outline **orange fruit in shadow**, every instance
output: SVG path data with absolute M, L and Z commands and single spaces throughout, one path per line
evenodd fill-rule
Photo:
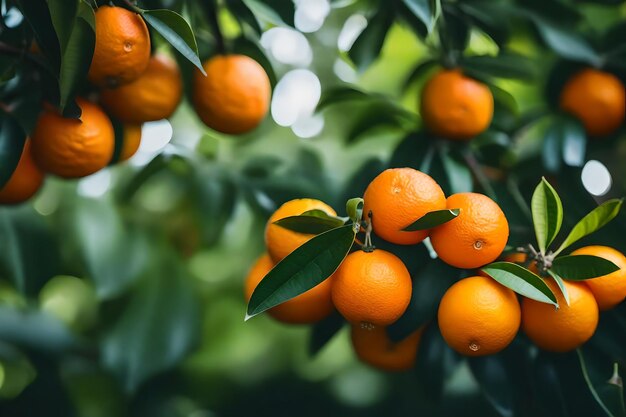
M 0 204 L 15 204 L 23 202 L 31 198 L 40 188 L 43 182 L 44 176 L 43 172 L 36 166 L 33 160 L 31 152 L 31 141 L 27 138 L 23 150 L 17 165 L 10 178 L 0 190 Z
M 316 210 L 321 210 L 332 216 L 337 215 L 333 208 L 319 200 L 313 199 L 295 199 L 285 203 L 273 213 L 266 224 L 265 235 L 265 241 L 269 254 L 274 261 L 278 262 L 288 255 L 294 250 L 315 236 L 311 234 L 303 234 L 286 229 L 273 223 L 287 217 L 300 215 L 307 211 Z
M 95 13 L 95 23 L 96 39 L 94 53 L 88 75 L 89 80 L 96 85 L 112 87 L 124 84 L 132 81 L 139 77 L 147 67 L 150 57 L 151 42 L 148 29 L 142 17 L 136 13 L 123 8 L 104 5 L 98 8 Z
M 612 262 L 620 268 L 618 271 L 599 277 L 583 281 L 591 290 L 598 304 L 599 309 L 604 311 L 613 308 L 626 299 L 626 256 L 620 252 L 612 248 L 604 246 L 587 246 L 574 251 L 571 255 L 591 255 L 603 258 Z
M 265 117 L 269 109 L 271 94 L 271 87 L 269 79 L 263 67 L 250 57 L 242 55 L 218 55 L 204 62 L 203 67 L 207 75 L 205 76 L 196 68 L 193 79 L 193 105 L 200 119 L 209 127 L 217 131 L 228 134 L 240 134 L 248 132 L 257 127 Z
M 175 60 L 163 54 L 157 54 L 151 58 L 146 69 L 138 78 L 131 82 L 116 88 L 102 90 L 101 95 L 102 104 L 109 114 L 126 123 L 139 123 L 169 118 L 175 111 L 182 97 L 183 87 L 180 71 Z
M 332 299 L 335 306 L 345 319 L 354 325 L 377 326 L 387 326 L 399 319 L 408 307 L 412 292 L 412 283 L 410 275 L 404 263 L 396 256 L 383 250 L 377 249 L 371 252 L 359 250 L 348 255 L 334 274 L 332 280 Z
M 351 338 L 354 350 L 361 361 L 382 370 L 391 371 L 403 371 L 412 369 L 415 364 L 419 344 L 423 331 L 422 327 L 401 341 L 395 342 L 389 338 L 384 327 L 375 327 L 371 328 L 355 325 L 351 327 Z
M 521 318 L 520 306 L 514 292 L 498 283 L 493 279 L 481 276 L 474 276 L 460 280 L 449 288 L 441 299 L 438 311 L 438 321 L 441 334 L 449 346 L 461 354 L 469 356 L 482 356 L 496 353 L 507 347 L 515 337 L 519 329 Z
M 554 279 L 546 279 L 545 281 L 557 298 L 559 309 L 552 305 L 536 301 L 525 297 L 522 302 L 522 327 L 526 335 L 539 347 L 547 351 L 560 352 L 567 352 L 580 346 L 592 337 L 596 329 L 599 319 L 598 306 L 591 291 L 588 286 L 581 282 L 574 282 L 563 280 L 570 299 L 570 305 L 568 306 Z
M 319 321 L 331 314 L 334 308 L 331 299 L 330 279 L 326 279 L 322 283 L 300 295 L 268 310 L 268 312 L 272 317 L 281 322 L 293 324 L 301 324 L 314 323 Z M 258 259 L 249 272 L 245 282 L 244 288 L 246 301 L 249 301 L 254 290 L 264 277 L 275 265 L 267 253 L 258 258 Z
M 395 168 L 385 170 L 374 179 L 368 186 L 364 194 L 364 201 L 363 218 L 367 219 L 371 210 L 373 230 L 376 235 L 389 242 L 406 245 L 420 243 L 428 234 L 428 230 L 409 232 L 402 231 L 402 229 L 410 225 L 430 211 L 445 209 L 446 203 L 445 196 L 441 188 L 430 176 L 412 168 Z
M 569 79 L 563 88 L 560 97 L 560 108 L 576 117 L 583 123 L 587 133 L 592 136 L 606 136 L 617 130 L 624 120 L 626 109 L 626 95 L 624 86 L 619 78 L 609 73 L 594 69 L 588 68 L 579 72 Z
M 83 99 L 78 99 L 77 102 L 82 111 L 80 120 L 61 117 L 54 109 L 48 108 L 40 115 L 32 136 L 32 154 L 37 165 L 46 172 L 65 178 L 74 178 L 83 177 L 94 173 L 107 166 L 112 157 L 114 149 L 114 131 L 111 122 L 106 114 L 96 105 Z
M 421 116 L 427 128 L 435 134 L 444 138 L 456 140 L 469 140 L 486 130 L 490 124 L 493 116 L 494 100 L 490 89 L 484 84 L 472 78 L 466 76 L 458 69 L 443 70 L 434 75 L 424 86 L 421 96 Z
M 493 261 L 501 254 L 505 247 L 508 239 L 509 233 L 508 221 L 497 203 L 485 195 L 474 193 L 458 193 L 447 197 L 447 209 L 461 209 L 460 214 L 455 218 L 435 228 L 430 231 L 430 239 L 434 249 L 443 261 L 458 268 L 469 269 L 477 268 Z
M 142 124 L 125 124 L 124 127 L 123 140 L 122 149 L 120 153 L 119 160 L 121 162 L 130 159 L 137 151 L 139 147 L 141 142 L 142 132 Z

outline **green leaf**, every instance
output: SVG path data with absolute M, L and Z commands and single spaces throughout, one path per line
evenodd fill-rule
M 540 251 L 545 254 L 547 249 L 557 235 L 561 227 L 563 218 L 563 210 L 560 198 L 552 186 L 551 186 L 543 176 L 541 181 L 536 188 L 532 197 L 531 204 L 533 222 L 536 236 Z
M 457 371 L 460 360 L 459 355 L 447 344 L 441 335 L 439 327 L 435 321 L 427 326 L 421 338 L 417 354 L 415 370 L 417 377 L 415 381 L 424 393 L 427 398 L 437 401 L 441 399 L 446 384 L 453 372 Z M 435 307 L 435 316 L 436 314 L 436 305 Z
M 439 226 L 447 222 L 456 218 L 460 213 L 461 209 L 446 209 L 433 211 L 427 213 L 410 225 L 401 230 L 406 231 L 414 231 L 431 229 L 435 227 Z
M 79 87 L 85 80 L 92 60 L 95 43 L 95 34 L 94 30 L 95 20 L 93 9 L 85 3 L 80 3 L 80 9 L 79 14 L 72 26 L 73 29 L 65 47 L 61 64 L 59 84 L 60 92 L 60 106 L 63 110 L 67 105 L 69 100 L 72 99 Z
M 449 150 L 443 149 L 439 154 L 444 171 L 446 175 L 449 186 L 450 193 L 469 192 L 473 190 L 473 180 L 471 172 L 467 165 L 468 164 L 461 163 L 455 158 L 454 158 Z
M 330 340 L 342 329 L 346 322 L 341 315 L 336 310 L 332 314 L 319 322 L 314 324 L 311 330 L 308 348 L 310 356 L 314 356 L 323 349 Z
M 198 218 L 200 231 L 203 244 L 209 246 L 218 242 L 228 221 L 231 217 L 235 209 L 237 194 L 236 186 L 229 179 L 216 176 L 213 170 L 207 169 L 207 165 L 200 165 L 196 170 L 193 182 L 196 210 Z
M 433 68 L 437 66 L 438 62 L 433 59 L 427 59 L 427 60 L 420 62 L 411 72 L 407 77 L 403 84 L 404 88 L 408 88 L 413 82 L 417 80 L 423 76 Z
M 503 52 L 496 56 L 485 55 L 479 56 L 470 56 L 462 59 L 461 64 L 463 67 L 473 72 L 481 73 L 498 78 L 511 78 L 516 79 L 531 80 L 536 77 L 536 70 L 530 59 L 522 55 L 507 52 Z
M 401 0 L 405 5 L 413 14 L 417 18 L 425 24 L 429 34 L 432 29 L 434 21 L 433 17 L 433 13 L 431 7 L 430 0 Z
M 557 274 L 551 270 L 548 270 L 548 274 L 554 279 L 562 294 L 568 306 L 570 305 L 570 299 L 569 294 L 566 287 L 563 279 Z
M 12 118 L 6 114 L 0 113 L 0 191 L 8 181 L 16 168 L 23 152 L 26 136 L 19 124 Z
M 534 300 L 554 305 L 558 307 L 557 299 L 545 282 L 537 275 L 525 268 L 517 264 L 509 262 L 496 262 L 483 267 L 481 270 L 501 284 L 511 289 L 521 295 Z
M 596 402 L 609 417 L 616 417 L 610 410 L 607 406 L 602 400 L 598 394 L 590 378 L 585 361 L 581 348 L 577 348 L 576 351 L 585 383 L 586 383 L 589 390 Z
M 261 21 L 264 21 L 276 26 L 283 26 L 289 24 L 286 19 L 290 19 L 293 26 L 294 12 L 294 3 L 291 1 L 279 0 L 279 2 L 284 3 L 281 9 L 282 15 L 272 7 L 277 5 L 268 4 L 267 0 L 263 1 L 253 0 L 243 0 L 243 1 L 255 16 L 259 17 Z M 287 6 L 291 4 L 290 11 L 285 6 Z M 277 0 L 273 0 L 274 4 Z
M 181 361 L 194 345 L 201 330 L 199 304 L 190 278 L 174 256 L 169 254 L 155 258 L 154 266 L 133 295 L 128 306 L 120 318 L 103 338 L 101 348 L 102 360 L 105 366 L 117 374 L 127 392 L 133 392 L 149 377 L 173 367 Z
M 363 208 L 364 200 L 361 198 L 353 198 L 348 200 L 346 204 L 346 210 L 349 217 L 354 223 L 358 223 L 362 220 L 363 212 Z
M 269 309 L 301 294 L 316 286 L 332 275 L 347 255 L 354 241 L 355 233 L 353 225 L 347 225 L 329 231 L 316 236 L 295 250 L 272 269 L 255 289 L 248 304 L 246 319 L 247 320 Z
M 555 123 L 547 127 L 543 140 L 541 156 L 545 167 L 549 172 L 559 172 L 562 165 L 562 150 L 563 148 L 561 130 L 559 126 Z
M 484 394 L 488 401 L 497 411 L 502 416 L 508 416 L 512 417 L 514 414 L 514 400 L 513 391 L 514 385 L 509 371 L 506 366 L 505 359 L 500 355 L 493 355 L 481 357 L 472 357 L 468 358 L 468 364 L 474 377 L 480 385 Z
M 563 149 L 563 159 L 566 165 L 574 167 L 582 167 L 585 162 L 587 138 L 583 125 L 579 120 L 573 117 L 564 117 L 561 123 L 561 132 L 563 139 L 562 143 Z
M 579 281 L 594 278 L 606 275 L 619 270 L 619 267 L 612 262 L 603 258 L 590 255 L 570 255 L 555 258 L 550 269 L 550 270 L 556 274 L 568 280 Z
M 363 100 L 369 97 L 375 97 L 371 95 L 355 88 L 344 86 L 336 87 L 323 91 L 317 106 L 316 111 L 320 111 L 329 106 L 347 101 L 357 101 Z
M 260 36 L 264 32 L 260 25 L 255 15 L 245 2 L 242 0 L 226 0 L 226 5 L 240 23 L 244 22 L 254 31 L 256 35 Z M 211 3 L 207 1 L 208 2 L 200 2 L 203 3 Z
M 192 29 L 184 18 L 177 13 L 170 10 L 162 9 L 156 10 L 147 10 L 143 11 L 142 15 L 146 22 L 156 30 L 160 34 L 177 50 L 194 65 L 200 70 L 202 74 L 206 75 L 203 67 L 198 55 L 198 49 L 195 37 Z
M 582 238 L 596 231 L 604 226 L 618 215 L 623 203 L 623 199 L 611 199 L 598 206 L 580 220 L 574 227 L 561 245 L 555 253 L 558 254 L 571 245 Z
M 75 18 L 77 14 L 79 5 L 79 0 L 48 0 L 48 6 L 53 26 L 56 32 L 59 42 L 62 54 L 64 53 L 65 49 L 69 42 L 73 31 L 74 30 Z M 80 2 L 80 4 L 91 8 L 84 3 Z
M 304 215 L 286 217 L 275 222 L 274 223 L 284 228 L 295 232 L 307 234 L 320 234 L 338 227 L 342 226 L 346 223 L 339 218 L 328 216 L 324 218 L 319 216 L 302 214 Z
M 55 74 L 59 71 L 61 59 L 60 45 L 53 24 L 49 9 L 46 0 L 16 0 L 20 10 L 32 28 L 38 44 L 42 52 L 49 60 Z
M 383 7 L 374 14 L 369 20 L 367 26 L 355 41 L 348 53 L 349 57 L 354 63 L 359 71 L 362 72 L 369 67 L 370 64 L 374 62 L 380 53 L 384 43 L 384 41 L 394 19 L 393 7 Z

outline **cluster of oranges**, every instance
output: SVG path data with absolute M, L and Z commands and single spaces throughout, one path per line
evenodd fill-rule
M 123 139 L 118 160 L 123 161 L 131 157 L 140 145 L 142 123 L 169 118 L 179 106 L 183 91 L 183 84 L 180 70 L 175 60 L 162 53 L 151 54 L 150 32 L 141 16 L 124 8 L 103 5 L 95 13 L 96 44 L 87 78 L 96 89 L 93 100 L 78 98 L 77 103 L 82 112 L 80 120 L 65 118 L 51 105 L 45 104 L 31 137 L 27 140 L 17 167 L 9 180 L 0 191 L 0 203 L 13 204 L 27 200 L 40 188 L 46 173 L 65 178 L 80 178 L 97 172 L 112 162 L 116 144 L 112 118 L 123 124 Z M 239 134 L 252 130 L 262 121 L 268 110 L 271 92 L 270 82 L 263 68 L 249 57 L 238 55 L 225 55 L 207 60 L 203 65 L 207 76 L 196 70 L 193 80 L 193 104 L 200 118 L 207 126 L 224 133 Z
M 460 69 L 438 71 L 425 85 L 421 97 L 421 114 L 427 128 L 433 133 L 443 138 L 461 141 L 467 141 L 480 134 L 488 128 L 493 117 L 494 107 L 494 99 L 489 87 L 477 80 L 464 75 Z M 624 122 L 626 95 L 624 85 L 615 75 L 597 69 L 585 68 L 573 75 L 564 85 L 559 98 L 559 107 L 564 111 L 571 114 L 580 120 L 589 136 L 594 137 L 601 137 L 609 135 L 616 131 Z
M 461 279 L 450 287 L 439 302 L 438 323 L 443 338 L 455 350 L 463 355 L 479 356 L 497 353 L 509 345 L 516 336 L 521 326 L 528 337 L 543 349 L 560 352 L 571 350 L 585 342 L 593 335 L 598 322 L 598 304 L 602 310 L 613 307 L 626 298 L 626 257 L 614 249 L 596 246 L 580 249 L 572 254 L 598 255 L 615 263 L 621 269 L 608 275 L 583 282 L 564 281 L 569 297 L 569 305 L 552 278 L 543 278 L 557 296 L 560 308 L 525 298 L 520 303 L 515 293 L 483 273 Z M 482 194 L 472 193 L 453 194 L 446 199 L 440 187 L 430 176 L 409 167 L 385 170 L 371 182 L 365 191 L 363 212 L 378 237 L 394 244 L 411 245 L 421 243 L 427 236 L 441 260 L 455 267 L 466 270 L 479 268 L 497 259 L 505 248 L 509 231 L 506 217 L 495 202 Z M 284 323 L 301 324 L 315 323 L 328 316 L 336 308 L 350 325 L 354 350 L 362 361 L 382 369 L 394 371 L 410 369 L 414 364 L 423 327 L 400 342 L 393 342 L 385 330 L 405 313 L 412 297 L 412 278 L 403 261 L 390 252 L 365 246 L 360 250 L 352 251 L 330 277 L 312 289 L 269 310 L 271 316 Z M 249 300 L 255 288 L 275 265 L 313 236 L 295 232 L 274 224 L 278 220 L 318 209 L 331 216 L 337 215 L 329 205 L 315 199 L 296 199 L 283 204 L 267 221 L 265 236 L 267 251 L 252 267 L 245 282 L 245 297 Z M 428 212 L 445 209 L 461 209 L 457 217 L 430 230 L 416 231 L 402 231 Z M 523 264 L 538 274 L 533 262 L 527 262 L 526 254 L 518 253 L 504 257 L 508 261 Z

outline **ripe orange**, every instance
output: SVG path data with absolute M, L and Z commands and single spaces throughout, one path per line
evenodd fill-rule
M 570 305 L 568 306 L 554 279 L 545 279 L 546 283 L 556 296 L 560 307 L 557 309 L 552 305 L 525 298 L 522 303 L 522 326 L 525 333 L 536 345 L 545 350 L 556 352 L 564 352 L 572 350 L 583 344 L 593 336 L 599 320 L 598 306 L 590 289 L 582 282 L 563 281 L 570 299 Z
M 507 219 L 497 203 L 484 195 L 476 193 L 458 193 L 447 197 L 447 209 L 460 208 L 461 212 L 456 218 L 431 230 L 430 235 L 431 242 L 439 257 L 445 262 L 458 268 L 470 269 L 479 267 L 495 260 L 502 252 L 506 245 L 509 234 L 509 229 Z
M 263 67 L 251 58 L 243 55 L 228 55 L 224 56 L 216 56 L 204 62 L 203 67 L 207 74 L 206 78 L 197 68 L 194 74 L 193 83 L 194 87 L 193 102 L 196 111 L 201 120 L 209 127 L 220 132 L 230 134 L 241 134 L 250 131 L 259 125 L 267 113 L 270 104 L 271 90 L 270 81 Z
M 560 107 L 580 119 L 589 135 L 594 136 L 606 136 L 615 131 L 624 122 L 626 94 L 624 86 L 620 80 L 612 74 L 594 69 L 588 68 L 579 72 L 567 81 L 561 93 L 560 100 Z
M 285 203 L 277 210 L 272 215 L 267 223 L 265 231 L 265 242 L 271 257 L 275 262 L 278 262 L 288 255 L 294 250 L 309 240 L 315 235 L 303 234 L 289 230 L 273 223 L 284 218 L 292 216 L 300 215 L 307 211 L 316 210 L 321 210 L 332 216 L 337 215 L 333 208 L 319 200 L 312 199 L 295 199 Z
M 31 141 L 27 140 L 17 165 L 13 173 L 7 182 L 0 190 L 0 204 L 16 204 L 27 200 L 33 196 L 39 189 L 43 182 L 44 175 L 35 164 L 32 158 L 31 149 Z
M 39 118 L 32 136 L 32 149 L 33 157 L 37 165 L 45 171 L 66 178 L 75 178 L 89 175 L 105 167 L 110 162 L 114 149 L 114 131 L 110 120 L 100 107 L 83 99 L 79 99 L 77 102 L 82 111 L 80 120 L 64 118 L 52 109 L 47 109 Z
M 507 347 L 515 337 L 520 327 L 521 316 L 520 307 L 515 293 L 490 278 L 479 276 L 473 276 L 459 281 L 448 289 L 441 300 L 438 312 L 438 320 L 441 333 L 448 345 L 461 354 L 472 356 L 482 356 L 496 353 Z
M 401 317 L 407 308 L 411 298 L 412 288 L 412 283 L 410 275 L 404 263 L 396 256 L 388 252 L 379 249 L 371 252 L 367 252 L 359 250 L 348 255 L 333 276 L 332 283 L 332 300 L 338 310 L 346 320 L 355 325 L 376 326 L 386 326 L 391 324 Z
M 405 371 L 413 368 L 416 360 L 417 351 L 423 330 L 422 327 L 404 339 L 398 342 L 393 342 L 388 336 L 384 327 L 376 327 L 370 328 L 354 325 L 351 329 L 351 337 L 353 346 L 356 353 L 360 360 L 377 368 L 388 371 Z
M 157 54 L 151 58 L 146 69 L 138 78 L 131 82 L 113 89 L 104 89 L 101 94 L 101 101 L 105 109 L 114 117 L 125 123 L 139 123 L 164 119 L 170 117 L 176 109 L 182 97 L 183 86 L 180 71 L 175 61 L 171 58 L 162 54 Z
M 142 124 L 128 124 L 124 126 L 123 140 L 122 149 L 120 153 L 119 160 L 121 162 L 130 159 L 137 151 L 139 147 L 141 142 L 142 128 Z
M 608 260 L 612 262 L 620 268 L 618 271 L 596 278 L 584 281 L 590 288 L 598 304 L 599 310 L 607 310 L 616 306 L 626 298 L 626 257 L 620 252 L 612 248 L 604 246 L 587 246 L 572 252 L 572 255 L 591 255 L 600 257 Z
M 124 84 L 133 81 L 143 73 L 149 63 L 151 46 L 149 33 L 146 25 L 141 16 L 123 8 L 104 5 L 99 7 L 95 13 L 96 41 L 94 53 L 88 75 L 90 81 L 97 85 L 112 87 Z
M 314 323 L 328 316 L 334 309 L 331 299 L 331 283 L 329 278 L 315 287 L 304 293 L 296 297 L 270 309 L 268 313 L 275 319 L 285 323 L 298 324 Z M 271 259 L 268 254 L 264 254 L 258 259 L 249 272 L 245 282 L 245 295 L 246 301 L 249 301 L 255 288 L 269 271 L 274 267 L 274 263 Z
M 364 194 L 364 218 L 367 219 L 368 213 L 372 211 L 372 220 L 373 230 L 376 235 L 387 241 L 398 244 L 415 244 L 420 242 L 428 235 L 428 231 L 405 232 L 401 230 L 408 226 L 430 211 L 445 209 L 445 196 L 440 186 L 428 175 L 411 168 L 396 168 L 385 170 L 374 179 L 368 186 Z
M 437 135 L 448 139 L 461 140 L 468 140 L 483 132 L 488 127 L 492 120 L 494 103 L 492 93 L 486 85 L 476 80 L 466 76 L 458 69 L 452 70 L 442 70 L 431 78 L 425 85 L 421 95 L 421 115 L 428 129 Z

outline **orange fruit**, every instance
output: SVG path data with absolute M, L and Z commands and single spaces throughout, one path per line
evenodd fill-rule
M 566 352 L 577 348 L 592 337 L 598 324 L 599 317 L 598 306 L 590 289 L 582 282 L 563 281 L 571 302 L 568 306 L 554 279 L 545 279 L 546 283 L 557 297 L 559 308 L 557 309 L 552 305 L 525 298 L 522 303 L 522 327 L 527 336 L 538 346 L 545 350 L 556 352 Z
M 351 327 L 351 338 L 354 350 L 361 361 L 380 369 L 388 371 L 403 371 L 412 369 L 415 364 L 418 347 L 423 331 L 422 327 L 401 341 L 393 342 L 388 336 L 384 327 L 377 327 L 369 328 L 356 325 Z
M 285 323 L 298 324 L 304 324 L 317 322 L 326 317 L 332 312 L 334 308 L 331 299 L 331 283 L 329 278 L 315 287 L 287 301 L 268 310 L 268 313 L 277 320 Z M 258 259 L 249 272 L 245 282 L 245 300 L 249 301 L 254 290 L 264 277 L 275 265 L 267 253 L 258 258 Z
M 182 96 L 183 86 L 180 71 L 174 59 L 162 54 L 157 54 L 151 58 L 145 71 L 135 80 L 127 84 L 111 89 L 104 89 L 101 93 L 101 101 L 104 108 L 114 117 L 125 123 L 139 123 L 169 118 L 177 108 Z
M 438 321 L 441 333 L 448 345 L 461 354 L 471 356 L 482 356 L 496 353 L 507 347 L 515 337 L 520 327 L 521 315 L 519 303 L 514 292 L 498 283 L 493 279 L 481 276 L 474 276 L 460 280 L 449 288 L 441 299 L 438 312 Z
M 412 292 L 412 283 L 410 275 L 404 263 L 396 256 L 383 250 L 378 249 L 371 252 L 359 250 L 348 255 L 332 277 L 332 299 L 337 309 L 348 322 L 357 325 L 365 325 L 386 326 L 391 324 L 401 317 L 409 305 Z
M 600 310 L 607 310 L 616 306 L 626 298 L 626 257 L 620 252 L 612 248 L 604 246 L 587 246 L 574 251 L 571 255 L 591 255 L 603 258 L 612 262 L 620 268 L 618 271 L 599 277 L 592 279 L 583 281 L 591 289 Z
M 364 202 L 363 217 L 367 220 L 370 210 L 372 214 L 372 223 L 374 233 L 381 238 L 392 243 L 408 245 L 421 242 L 428 234 L 427 230 L 422 231 L 406 232 L 401 230 L 431 211 L 445 209 L 445 196 L 441 188 L 430 176 L 412 168 L 395 168 L 385 170 L 374 179 L 368 186 L 364 194 Z
M 265 241 L 269 254 L 274 261 L 278 262 L 288 255 L 294 250 L 315 236 L 316 235 L 304 234 L 289 230 L 272 223 L 287 217 L 300 215 L 307 211 L 316 210 L 321 210 L 332 216 L 336 216 L 336 212 L 329 206 L 320 200 L 312 199 L 295 199 L 285 203 L 277 210 L 272 215 L 267 222 L 265 232 Z
M 424 86 L 421 96 L 421 114 L 426 127 L 432 132 L 444 138 L 456 140 L 468 140 L 483 132 L 490 125 L 493 115 L 494 102 L 492 93 L 486 85 L 472 78 L 466 76 L 458 69 L 443 70 L 434 75 Z
M 460 214 L 454 219 L 431 230 L 430 239 L 434 249 L 443 261 L 458 268 L 468 269 L 477 268 L 493 261 L 501 254 L 505 247 L 509 236 L 509 229 L 507 219 L 497 203 L 485 195 L 474 193 L 458 193 L 447 197 L 447 209 L 461 209 Z
M 626 94 L 624 86 L 619 78 L 609 73 L 594 69 L 588 68 L 579 72 L 567 81 L 560 95 L 560 106 L 563 110 L 576 116 L 582 123 L 587 133 L 592 136 L 605 136 L 614 132 L 624 122 Z
M 137 151 L 139 147 L 141 142 L 142 128 L 142 124 L 128 124 L 124 126 L 123 141 L 122 147 L 119 158 L 120 162 L 130 159 Z
M 31 152 L 31 141 L 27 139 L 24 146 L 23 150 L 17 165 L 10 178 L 0 190 L 0 204 L 16 204 L 27 200 L 33 196 L 39 189 L 43 182 L 44 175 L 34 163 Z
M 271 97 L 271 88 L 269 79 L 263 67 L 251 58 L 243 55 L 220 55 L 207 60 L 202 64 L 207 76 L 196 69 L 194 73 L 193 82 L 194 89 L 193 98 L 194 107 L 201 120 L 209 127 L 220 132 L 230 134 L 241 134 L 252 130 L 258 126 L 264 118 L 268 111 Z
M 110 162 L 114 149 L 114 131 L 111 122 L 106 114 L 98 106 L 83 99 L 78 99 L 77 102 L 82 111 L 80 120 L 64 118 L 52 109 L 46 109 L 39 117 L 32 136 L 32 152 L 36 164 L 45 171 L 66 178 L 75 178 L 87 176 L 105 167 Z
M 140 15 L 123 8 L 104 5 L 99 7 L 95 13 L 95 23 L 96 39 L 94 53 L 88 75 L 89 80 L 96 85 L 112 87 L 133 81 L 141 75 L 149 64 L 151 46 L 148 28 Z

